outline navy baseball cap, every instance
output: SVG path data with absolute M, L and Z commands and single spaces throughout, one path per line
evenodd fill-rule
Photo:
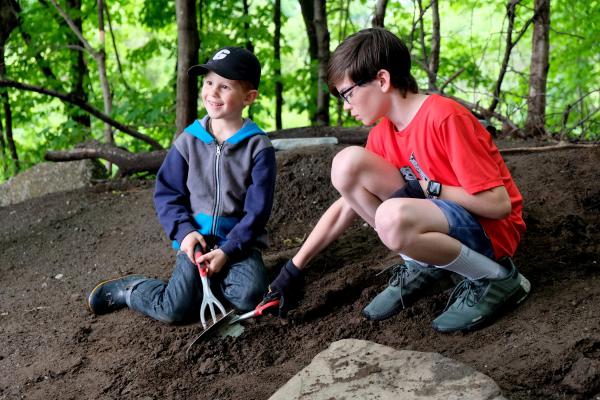
M 248 50 L 240 47 L 224 47 L 217 51 L 206 63 L 192 66 L 188 70 L 188 75 L 192 76 L 201 75 L 205 75 L 208 71 L 212 71 L 227 79 L 236 80 L 244 80 L 249 81 L 257 90 L 259 86 L 261 73 L 261 66 L 256 56 Z

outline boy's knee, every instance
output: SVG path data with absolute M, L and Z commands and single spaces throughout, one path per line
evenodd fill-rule
M 229 302 L 239 311 L 249 311 L 254 309 L 259 304 L 268 288 L 268 285 L 256 282 L 257 283 L 230 287 L 226 291 L 225 295 Z
M 355 176 L 360 170 L 359 163 L 358 161 L 361 155 L 365 150 L 364 148 L 357 146 L 349 146 L 339 152 L 334 158 L 332 162 L 331 175 L 331 180 L 334 187 L 339 190 L 347 186 L 349 182 L 353 181 Z
M 383 243 L 391 250 L 398 252 L 402 251 L 409 246 L 414 236 L 414 232 L 415 222 L 413 217 L 414 213 L 411 203 L 398 199 L 394 199 L 383 202 L 376 211 L 375 218 L 375 229 Z
M 158 316 L 157 314 L 157 319 L 164 323 L 171 325 L 175 325 L 180 324 L 188 320 L 187 308 L 185 309 L 182 307 L 178 307 L 168 310 L 164 310 Z

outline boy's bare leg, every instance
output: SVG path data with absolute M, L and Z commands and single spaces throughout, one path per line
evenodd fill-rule
M 430 201 L 421 199 L 397 198 L 385 201 L 377 210 L 375 218 L 376 231 L 384 244 L 393 251 L 402 253 L 416 260 L 432 265 L 442 266 L 448 264 L 457 258 L 461 249 L 461 242 L 448 235 L 449 228 L 447 220 L 440 208 Z
M 397 168 L 383 158 L 357 146 L 352 146 L 344 149 L 335 156 L 332 164 L 331 179 L 334 186 L 348 205 L 364 220 L 371 226 L 375 228 L 375 212 L 382 202 L 388 199 L 390 195 L 403 186 L 405 182 Z
M 357 214 L 350 208 L 343 198 L 340 198 L 331 205 L 321 217 L 296 255 L 292 259 L 295 266 L 302 269 L 318 254 L 331 243 L 339 237 L 353 222 L 357 218 Z
M 359 216 L 374 228 L 376 210 L 392 193 L 405 184 L 404 180 L 398 170 L 384 159 L 358 146 L 350 146 L 339 152 L 333 160 L 331 173 L 332 183 L 342 197 L 332 204 L 320 219 L 299 251 L 293 258 L 293 262 L 297 267 L 302 268 L 312 260 L 318 253 L 341 235 L 358 216 Z
M 414 259 L 433 265 L 446 265 L 457 257 L 460 252 L 460 242 L 448 235 L 448 223 L 442 211 L 430 201 L 419 199 L 388 199 L 390 195 L 406 183 L 397 168 L 386 160 L 360 147 L 352 146 L 344 149 L 334 158 L 332 168 L 332 182 L 344 200 L 354 211 L 377 231 L 383 243 L 393 251 L 403 253 Z

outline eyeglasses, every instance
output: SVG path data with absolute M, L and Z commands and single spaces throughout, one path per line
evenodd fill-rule
M 339 96 L 345 101 L 349 104 L 351 104 L 350 101 L 353 95 L 353 89 L 358 86 L 360 86 L 368 82 L 365 80 L 359 80 L 359 81 L 355 83 L 349 87 L 340 92 L 339 91 Z

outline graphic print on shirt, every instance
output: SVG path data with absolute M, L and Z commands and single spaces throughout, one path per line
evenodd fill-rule
M 400 168 L 400 172 L 403 177 L 405 181 L 410 181 L 417 180 L 417 178 L 410 167 L 411 166 L 404 166 Z
M 430 180 L 429 178 L 420 167 L 415 157 L 414 152 L 412 152 L 409 160 L 417 172 L 420 176 L 422 180 L 428 181 Z

